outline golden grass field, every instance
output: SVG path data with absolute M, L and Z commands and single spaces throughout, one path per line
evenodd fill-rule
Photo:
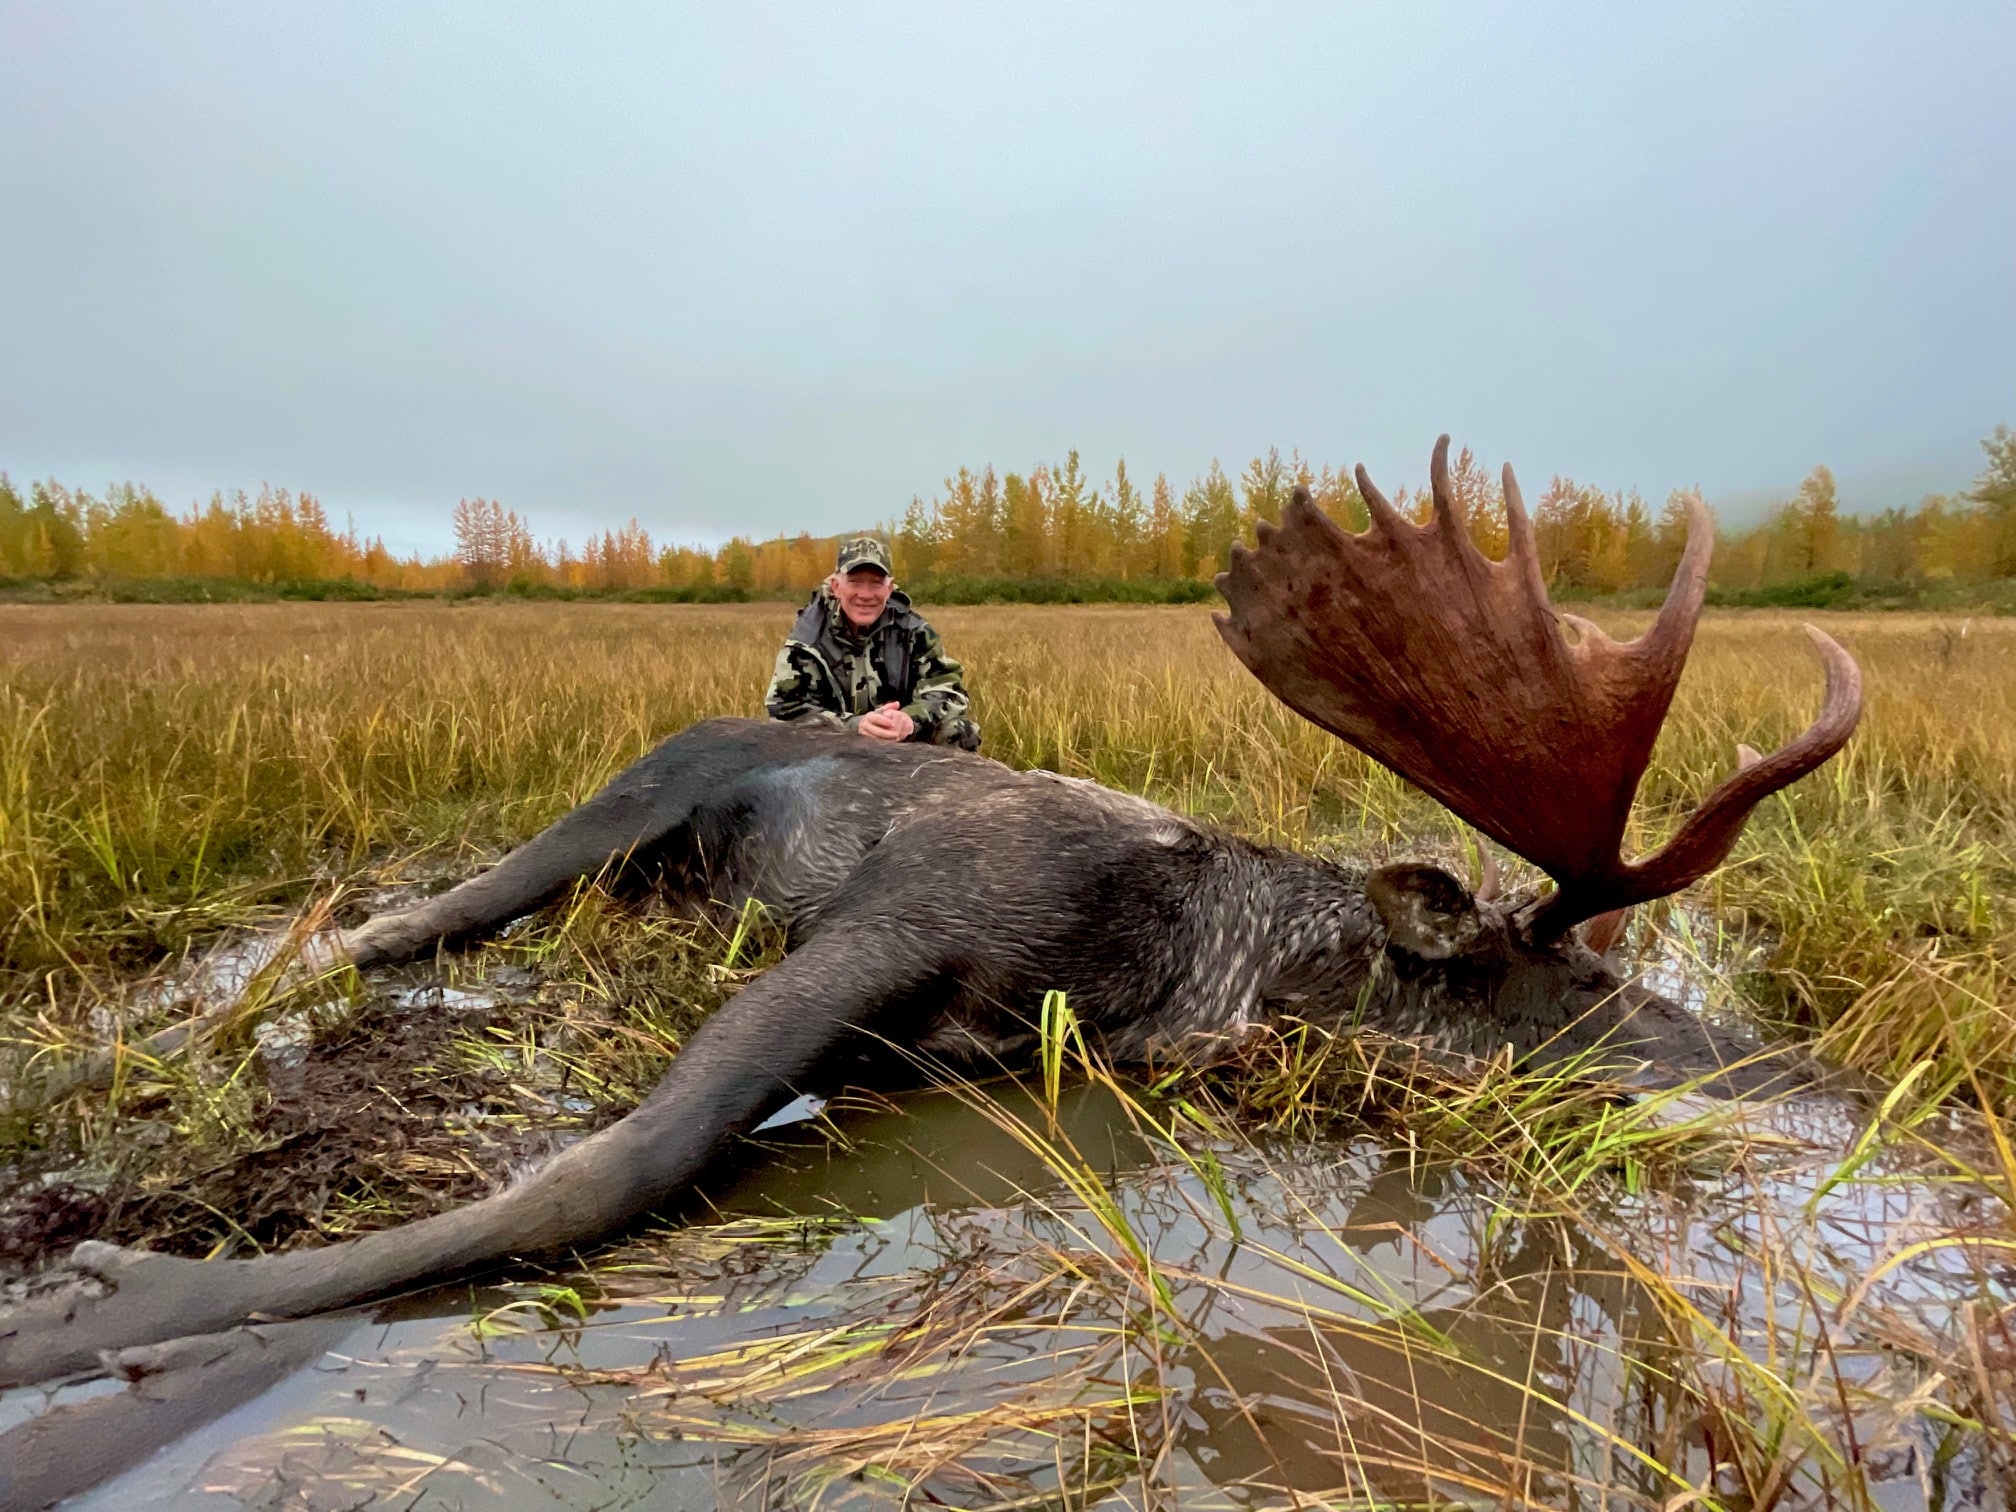
M 1191 1446 L 1276 1488 L 1194 1505 L 1382 1506 L 1465 1493 L 1476 1506 L 1984 1506 L 2016 1479 L 2016 1309 L 2009 1306 L 2016 1028 L 2016 620 L 1828 615 L 1868 677 L 1864 725 L 1841 757 L 1758 811 L 1728 866 L 1634 931 L 1641 960 L 1676 959 L 1873 1078 L 1877 1094 L 1792 1181 L 1780 1135 L 1495 1064 L 1468 1078 L 1399 1054 L 1392 1042 L 1286 1033 L 1163 1096 L 1080 1064 L 1077 1071 L 1154 1150 L 1147 1173 L 1115 1178 L 1057 1119 L 960 1085 L 962 1169 L 1022 1151 L 1034 1218 L 945 1218 L 951 1250 L 870 1284 L 802 1294 L 794 1256 L 875 1241 L 875 1224 L 725 1221 L 663 1232 L 476 1313 L 457 1338 L 526 1337 L 511 1377 L 642 1393 L 622 1429 L 755 1448 L 804 1506 L 865 1477 L 902 1506 L 919 1486 L 972 1506 L 1164 1506 Z M 189 961 L 327 903 L 354 920 L 379 892 L 462 877 L 546 824 L 659 739 L 706 715 L 756 713 L 791 607 L 476 604 L 0 607 L 0 1078 L 25 1087 L 39 1066 L 154 1030 L 186 1013 Z M 349 989 L 305 1063 L 223 1042 L 174 1065 L 135 1060 L 112 1088 L 0 1119 L 0 1169 L 37 1193 L 28 1256 L 93 1233 L 201 1256 L 328 1242 L 483 1193 L 554 1137 L 621 1114 L 753 963 L 725 934 L 586 892 L 500 943 Z M 1371 858 L 1422 852 L 1467 865 L 1468 839 L 1437 805 L 1275 704 L 1220 644 L 1201 608 L 999 607 L 932 615 L 967 671 L 989 755 L 1135 790 L 1253 837 Z M 1768 749 L 1805 726 L 1822 682 L 1795 615 L 1730 611 L 1708 615 L 1642 794 L 1636 845 L 1649 850 L 1733 765 L 1739 740 Z M 564 1361 L 594 1302 L 622 1329 L 694 1310 L 694 1274 L 729 1266 L 715 1301 L 733 1317 L 742 1288 L 814 1297 L 803 1329 L 588 1371 Z M 1323 1189 L 1356 1160 L 1384 1169 L 1424 1214 L 1398 1225 L 1434 1255 L 1432 1302 L 1365 1290 L 1390 1231 Z M 1261 1443 L 1203 1387 L 1278 1378 L 1280 1357 L 1222 1319 L 1243 1307 L 1311 1343 L 1285 1399 L 1318 1447 Z M 345 1449 L 329 1473 L 347 1487 L 411 1488 L 412 1460 Z M 250 1488 L 274 1465 L 311 1482 L 291 1427 L 234 1448 Z M 1838 1205 L 1873 1194 L 1897 1212 L 1845 1242 Z M 413 1011 L 412 990 L 491 989 L 487 1006 Z M 808 1180 L 818 1192 L 849 1155 L 844 1131 Z M 988 1364 L 997 1351 L 1041 1367 L 1042 1388 Z M 1351 1361 L 1355 1385 L 1325 1375 L 1327 1350 Z M 1346 1450 L 1321 1447 L 1334 1422 L 1361 1435 Z M 829 1401 L 867 1414 L 831 1427 Z M 11 1220 L 0 1181 L 0 1267 Z
M 0 606 L 0 991 L 17 1033 L 27 1012 L 45 1036 L 89 1033 L 83 1017 L 110 980 L 328 886 L 371 876 L 464 870 L 531 834 L 661 737 L 709 714 L 757 713 L 787 606 Z M 1892 1075 L 1927 1057 L 1956 1085 L 1972 1075 L 1998 1101 L 2016 1088 L 2016 620 L 1876 615 L 1827 620 L 1868 674 L 1868 715 L 1847 752 L 1756 816 L 1730 865 L 1697 892 L 1718 917 L 1768 929 L 1779 939 L 1767 978 L 1752 984 L 1768 1009 L 1825 1026 L 1833 1054 Z M 936 621 L 966 667 L 990 755 L 1133 789 L 1261 839 L 1377 854 L 1453 843 L 1453 821 L 1434 804 L 1273 703 L 1218 643 L 1204 611 L 1185 608 L 947 608 Z M 1729 770 L 1738 740 L 1767 748 L 1801 727 L 1817 705 L 1820 677 L 1793 615 L 1710 613 L 1641 797 L 1642 845 L 1656 844 L 1677 814 Z

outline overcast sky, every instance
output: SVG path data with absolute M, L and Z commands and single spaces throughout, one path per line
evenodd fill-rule
M 1271 444 L 1417 483 L 1439 430 L 1541 483 L 1553 471 L 1654 496 L 1691 482 L 1726 500 L 1790 485 L 1825 460 L 1854 503 L 1909 502 L 1979 471 L 1978 438 L 2016 417 L 2016 5 L 1175 7 L 358 5 L 0 6 L 0 469 L 82 485 L 146 481 L 179 507 L 217 487 L 302 487 L 399 547 L 442 548 L 457 497 L 495 496 L 552 536 L 639 518 L 662 540 L 839 528 L 890 516 L 961 464 L 1021 470 L 1075 446 L 1101 478 L 1117 457 L 1181 483 L 1218 455 L 1232 469 Z

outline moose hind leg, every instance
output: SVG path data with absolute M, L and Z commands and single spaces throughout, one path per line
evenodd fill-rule
M 198 1261 L 129 1251 L 95 1241 L 80 1245 L 67 1264 L 0 1311 L 0 1387 L 41 1380 L 91 1367 L 101 1352 L 227 1329 L 253 1318 L 299 1318 L 371 1300 L 425 1282 L 452 1278 L 519 1256 L 551 1255 L 587 1245 L 678 1195 L 717 1154 L 808 1085 L 817 1086 L 836 1049 L 863 1031 L 899 1038 L 927 1011 L 942 970 L 929 945 L 891 930 L 855 929 L 820 935 L 756 980 L 700 1027 L 652 1093 L 626 1118 L 555 1156 L 520 1184 L 455 1211 L 316 1250 L 246 1260 Z

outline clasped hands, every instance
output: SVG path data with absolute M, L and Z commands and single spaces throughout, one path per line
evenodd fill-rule
M 915 731 L 915 721 L 892 700 L 859 717 L 856 728 L 858 733 L 876 739 L 899 742 L 909 739 Z

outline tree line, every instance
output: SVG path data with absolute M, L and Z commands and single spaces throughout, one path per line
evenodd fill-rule
M 117 484 L 99 496 L 46 480 L 21 489 L 0 472 L 0 579 L 34 582 L 200 579 L 255 584 L 346 582 L 404 592 L 624 593 L 666 597 L 741 598 L 804 594 L 829 572 L 838 536 L 736 537 L 717 549 L 657 544 L 636 520 L 581 543 L 537 540 L 527 520 L 493 499 L 463 499 L 452 510 L 453 553 L 400 557 L 348 526 L 338 532 L 314 495 L 272 488 L 222 495 L 177 514 L 145 487 Z M 1367 511 L 1350 473 L 1270 450 L 1232 477 L 1216 462 L 1179 492 L 1162 473 L 1142 488 L 1122 461 L 1103 482 L 1088 477 L 1078 454 L 1022 472 L 960 469 L 931 500 L 918 497 L 884 525 L 899 578 L 925 594 L 1024 596 L 1031 585 L 1078 586 L 1077 596 L 1199 597 L 1160 590 L 1207 584 L 1260 519 L 1276 519 L 1298 485 L 1346 529 L 1364 529 Z M 1988 464 L 1969 490 L 1861 516 L 1841 514 L 1832 473 L 1821 465 L 1760 526 L 1722 534 L 1713 574 L 1719 589 L 1736 594 L 1825 581 L 1880 587 L 2016 579 L 2016 433 L 2003 426 L 1982 443 Z M 1655 509 L 1634 490 L 1610 491 L 1557 474 L 1529 504 L 1544 572 L 1558 595 L 1587 597 L 1663 587 L 1678 560 L 1693 492 L 1677 489 Z M 1505 503 L 1496 477 L 1466 449 L 1451 470 L 1473 539 L 1493 557 L 1505 550 Z M 1411 518 L 1427 519 L 1427 494 L 1401 489 L 1393 503 Z

